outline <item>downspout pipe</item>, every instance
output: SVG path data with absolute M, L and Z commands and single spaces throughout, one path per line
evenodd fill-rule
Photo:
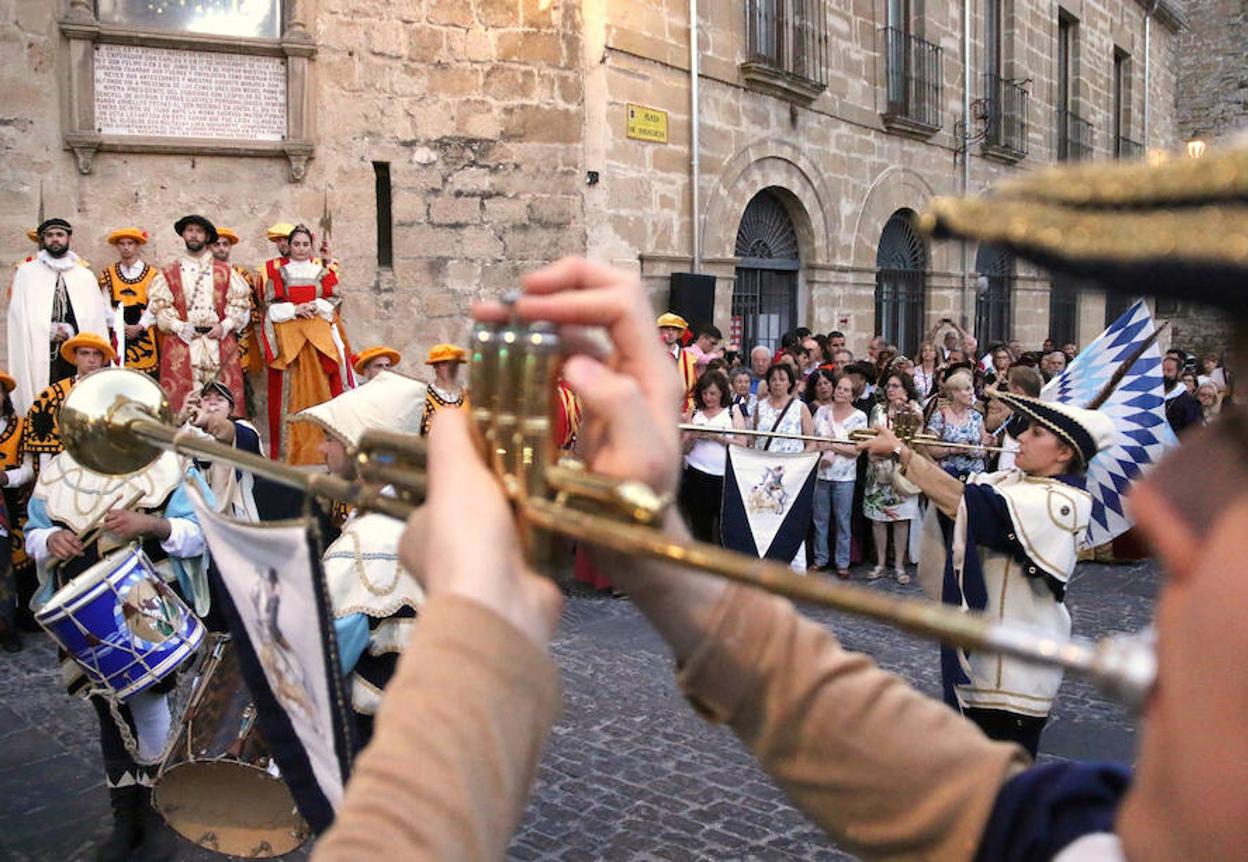
M 1160 0 L 1153 0 L 1145 15 L 1144 24 L 1144 96 L 1142 118 L 1142 143 L 1146 155 L 1149 147 L 1150 105 L 1151 43 L 1151 23 Z
M 964 84 L 962 97 L 963 125 L 961 145 L 962 157 L 961 192 L 964 197 L 969 194 L 970 171 L 971 113 L 971 15 L 972 7 L 971 0 L 963 0 L 963 66 Z M 961 313 L 963 329 L 973 334 L 974 323 L 970 299 L 969 250 L 969 243 L 964 239 L 961 243 L 961 285 L 962 309 Z
M 699 33 L 698 4 L 697 0 L 689 0 L 689 56 L 690 78 L 690 122 L 691 130 L 690 151 L 692 260 L 691 271 L 696 274 L 702 269 L 702 259 L 699 217 L 700 211 L 700 163 L 699 156 L 700 150 L 699 71 Z

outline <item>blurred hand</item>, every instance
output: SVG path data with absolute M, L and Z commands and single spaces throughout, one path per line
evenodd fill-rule
M 127 341 L 132 341 L 140 337 L 144 331 L 144 327 L 138 324 L 129 324 L 124 327 L 124 334 Z
M 654 312 L 639 281 L 630 274 L 578 258 L 566 258 L 523 278 L 524 294 L 515 305 L 515 312 L 525 321 L 547 321 L 566 326 L 605 327 L 614 350 L 604 361 L 585 355 L 573 355 L 564 365 L 563 376 L 583 404 L 585 417 L 579 437 L 580 449 L 592 471 L 613 477 L 643 481 L 659 494 L 674 493 L 679 477 L 681 447 L 677 425 L 685 396 L 673 364 L 655 335 Z M 480 319 L 502 320 L 506 311 L 495 303 L 473 309 Z
M 452 594 L 473 600 L 498 614 L 544 648 L 557 627 L 563 599 L 554 582 L 531 571 L 524 563 L 513 515 L 499 484 L 474 445 L 467 411 L 440 411 L 434 420 L 428 442 L 428 502 L 412 515 L 400 542 L 400 558 L 430 596 Z M 471 528 L 465 520 L 471 513 Z
M 900 440 L 891 429 L 882 426 L 876 435 L 856 443 L 858 451 L 867 453 L 872 456 L 882 458 L 891 457 L 895 448 L 900 444 Z
M 58 560 L 67 560 L 80 555 L 84 552 L 83 545 L 75 533 L 64 529 L 59 529 L 50 535 L 47 542 L 47 547 L 50 554 Z
M 115 509 L 107 512 L 101 524 L 104 530 L 126 540 L 144 536 L 157 536 L 161 538 L 167 537 L 168 533 L 161 530 L 160 526 L 165 519 L 145 514 L 122 509 Z M 164 536 L 160 536 L 160 532 L 164 532 Z

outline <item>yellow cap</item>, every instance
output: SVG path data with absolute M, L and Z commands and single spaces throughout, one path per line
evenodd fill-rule
M 75 352 L 78 348 L 94 348 L 100 350 L 105 355 L 105 361 L 110 363 L 115 360 L 116 354 L 111 344 L 99 335 L 92 333 L 79 333 L 63 343 L 60 351 L 62 358 L 69 362 L 74 362 Z
M 391 363 L 391 367 L 397 366 L 401 360 L 401 355 L 397 350 L 384 346 L 376 346 L 364 350 L 357 355 L 353 364 L 354 371 L 358 374 L 362 374 L 366 366 L 376 359 L 389 356 Z
M 239 235 L 232 229 L 225 227 L 218 227 L 217 230 L 219 238 L 223 238 L 229 241 L 231 246 L 237 245 L 240 241 Z
M 466 362 L 466 353 L 462 347 L 446 343 L 436 345 L 429 350 L 425 364 L 430 365 L 442 362 L 457 362 L 461 363 Z
M 688 328 L 688 323 L 680 316 L 671 312 L 666 312 L 657 319 L 656 325 L 661 328 L 665 328 L 669 327 L 683 330 Z
M 266 232 L 267 239 L 272 242 L 281 239 L 288 239 L 290 234 L 294 230 L 295 225 L 284 222 L 279 222 L 270 226 Z
M 109 234 L 106 240 L 109 244 L 114 245 L 121 239 L 131 239 L 136 241 L 141 244 L 146 244 L 148 240 L 148 233 L 145 231 L 136 227 L 126 227 L 115 230 Z

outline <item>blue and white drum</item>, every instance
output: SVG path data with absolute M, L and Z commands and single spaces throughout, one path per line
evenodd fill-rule
M 204 625 L 161 578 L 143 552 L 132 547 L 115 551 L 59 589 L 36 615 L 36 620 L 75 660 L 95 685 L 111 689 L 122 701 L 142 691 L 169 675 L 199 647 L 205 635 Z

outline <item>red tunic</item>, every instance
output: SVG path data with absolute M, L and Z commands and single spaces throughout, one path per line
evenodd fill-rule
M 176 334 L 161 331 L 159 335 L 160 382 L 169 399 L 171 408 L 175 414 L 179 412 L 194 386 L 194 377 L 190 359 L 190 346 Z M 234 394 L 236 415 L 246 418 L 246 406 L 238 343 L 234 332 L 229 327 L 219 341 L 220 357 L 219 380 Z M 213 260 L 213 308 L 219 319 L 225 320 L 232 270 L 228 264 Z M 186 320 L 188 312 L 186 295 L 182 284 L 180 263 L 175 263 L 161 270 L 173 297 L 175 309 L 180 319 Z

